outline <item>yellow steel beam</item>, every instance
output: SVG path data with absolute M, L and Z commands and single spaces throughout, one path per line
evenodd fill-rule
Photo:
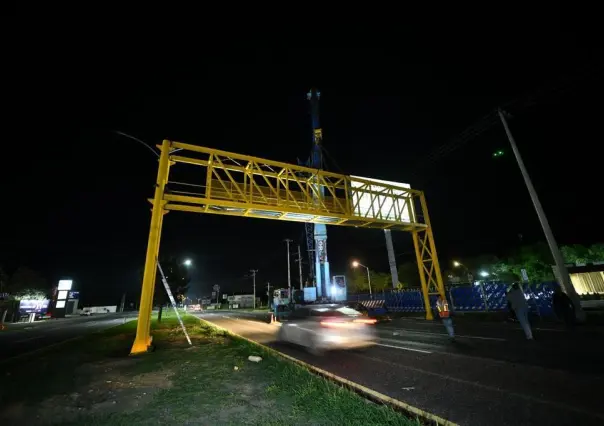
M 322 176 L 333 177 L 337 178 L 343 176 L 342 175 L 326 171 L 314 169 L 306 167 L 270 160 L 263 159 L 258 157 L 250 156 L 209 148 L 177 142 L 173 142 L 173 147 L 194 152 L 206 154 L 212 154 L 216 156 L 222 156 L 242 161 L 242 162 L 251 161 L 263 164 L 277 168 L 293 168 L 305 173 L 317 174 L 321 174 Z
M 247 209 L 240 211 L 231 211 L 208 208 L 206 211 L 206 206 L 202 205 L 196 205 L 172 203 L 167 203 L 164 208 L 168 211 L 179 211 L 214 214 L 228 216 L 278 220 L 305 223 L 321 223 L 325 224 L 358 228 L 373 228 L 368 225 L 375 225 L 375 223 L 369 222 L 359 223 L 361 222 L 349 222 L 347 218 L 336 222 L 329 222 L 321 220 L 321 216 L 315 216 L 308 219 L 292 217 L 286 217 L 287 213 L 275 214 L 275 216 L 270 216 L 259 214 Z M 410 232 L 414 230 L 422 229 L 422 225 L 410 225 L 400 225 L 394 228 L 388 228 L 402 231 L 406 231 Z M 377 229 L 382 229 L 384 228 L 373 226 Z
M 267 205 L 262 205 L 240 202 L 236 202 L 224 200 L 215 200 L 187 195 L 169 194 L 165 194 L 164 199 L 170 203 L 165 206 L 166 210 L 177 210 L 176 205 L 190 204 L 204 206 L 203 212 L 209 212 L 206 207 L 218 207 L 243 210 L 240 213 L 230 212 L 229 215 L 236 216 L 252 216 L 251 214 L 244 214 L 243 211 L 250 210 L 263 211 L 275 213 L 286 213 L 314 216 L 318 218 L 326 218 L 334 220 L 321 220 L 315 219 L 314 222 L 345 225 L 349 220 L 354 222 L 348 226 L 363 227 L 373 227 L 382 229 L 395 227 L 407 227 L 410 229 L 422 230 L 426 228 L 426 224 L 400 221 L 396 222 L 380 219 L 350 216 L 334 213 L 317 215 L 316 209 L 304 209 L 302 210 L 290 207 L 282 207 Z M 292 218 L 291 221 L 304 222 L 313 222 L 313 220 L 295 219 Z M 267 216 L 253 215 L 255 217 L 265 217 Z
M 164 140 L 161 146 L 161 152 L 156 183 L 148 242 L 139 309 L 137 328 L 135 340 L 131 349 L 131 354 L 146 352 L 151 344 L 150 325 L 152 307 L 152 303 L 155 281 L 155 273 L 162 228 L 164 200 L 164 189 L 168 179 L 170 163 L 169 161 L 170 141 Z
M 268 171 L 262 168 L 269 160 L 256 161 L 255 157 L 239 156 L 238 160 L 249 163 L 245 166 L 229 164 L 219 155 L 208 149 L 209 154 L 214 158 L 213 162 L 179 156 L 170 156 L 176 162 L 206 166 L 206 183 L 205 206 L 225 201 L 243 203 L 245 208 L 260 209 L 270 206 L 268 210 L 297 212 L 303 214 L 311 213 L 323 216 L 351 219 L 360 219 L 377 224 L 384 222 L 385 226 L 403 222 L 402 214 L 410 211 L 410 198 L 419 196 L 420 191 L 404 189 L 400 187 L 379 184 L 383 189 L 375 190 L 376 183 L 343 175 L 332 174 L 328 177 L 321 176 L 313 182 L 298 179 L 297 175 L 306 168 L 280 163 L 272 164 L 273 168 L 284 167 L 280 170 Z M 370 209 L 360 209 L 360 197 L 371 197 Z M 383 213 L 382 208 L 388 200 L 390 204 L 388 211 Z M 326 195 L 320 195 L 319 186 L 326 189 Z M 256 176 L 265 182 L 261 185 L 255 178 Z M 359 182 L 360 186 L 353 187 L 354 182 Z M 229 159 L 237 154 L 230 154 Z M 294 189 L 288 182 L 293 182 Z

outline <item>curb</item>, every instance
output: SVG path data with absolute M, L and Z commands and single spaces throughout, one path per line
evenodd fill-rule
M 195 316 L 199 321 L 235 336 L 264 349 L 268 352 L 293 362 L 320 376 L 337 383 L 355 392 L 365 398 L 375 402 L 384 404 L 404 413 L 419 417 L 427 422 L 442 426 L 460 426 L 451 421 L 438 416 L 376 391 L 354 382 L 319 368 L 267 346 L 249 339 L 206 320 L 199 317 Z

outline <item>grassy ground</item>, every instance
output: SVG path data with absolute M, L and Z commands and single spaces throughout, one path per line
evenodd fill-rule
M 44 353 L 0 365 L 0 425 L 22 424 L 35 425 L 56 424 L 119 425 L 188 424 L 213 425 L 244 424 L 255 425 L 418 425 L 418 421 L 411 421 L 387 407 L 370 403 L 353 393 L 317 377 L 300 367 L 277 358 L 249 343 L 225 334 L 201 323 L 194 317 L 186 316 L 185 321 L 194 345 L 189 347 L 173 314 L 165 316 L 161 324 L 153 323 L 155 352 L 135 357 L 127 357 L 135 329 L 135 321 L 52 349 Z M 260 355 L 263 359 L 259 364 L 248 361 L 248 355 Z

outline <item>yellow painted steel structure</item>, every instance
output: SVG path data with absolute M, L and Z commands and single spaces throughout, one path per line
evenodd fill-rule
M 130 353 L 146 352 L 151 343 L 150 319 L 163 216 L 170 211 L 179 211 L 303 222 L 323 223 L 331 225 L 398 230 L 412 232 L 427 319 L 433 319 L 429 301 L 429 294 L 439 294 L 445 297 L 444 288 L 425 198 L 422 191 L 381 183 L 376 187 L 376 182 L 346 175 L 188 144 L 164 140 L 162 144 L 154 197 L 150 202 L 153 206 L 142 288 L 136 338 Z M 176 164 L 194 166 L 202 169 L 199 182 L 169 181 L 170 169 Z M 360 204 L 362 200 L 370 200 L 369 206 Z

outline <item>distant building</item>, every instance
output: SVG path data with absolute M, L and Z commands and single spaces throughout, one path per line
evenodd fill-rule
M 570 275 L 571 281 L 578 295 L 599 294 L 604 294 L 604 262 L 594 262 L 596 263 L 582 264 L 571 264 L 566 266 Z

